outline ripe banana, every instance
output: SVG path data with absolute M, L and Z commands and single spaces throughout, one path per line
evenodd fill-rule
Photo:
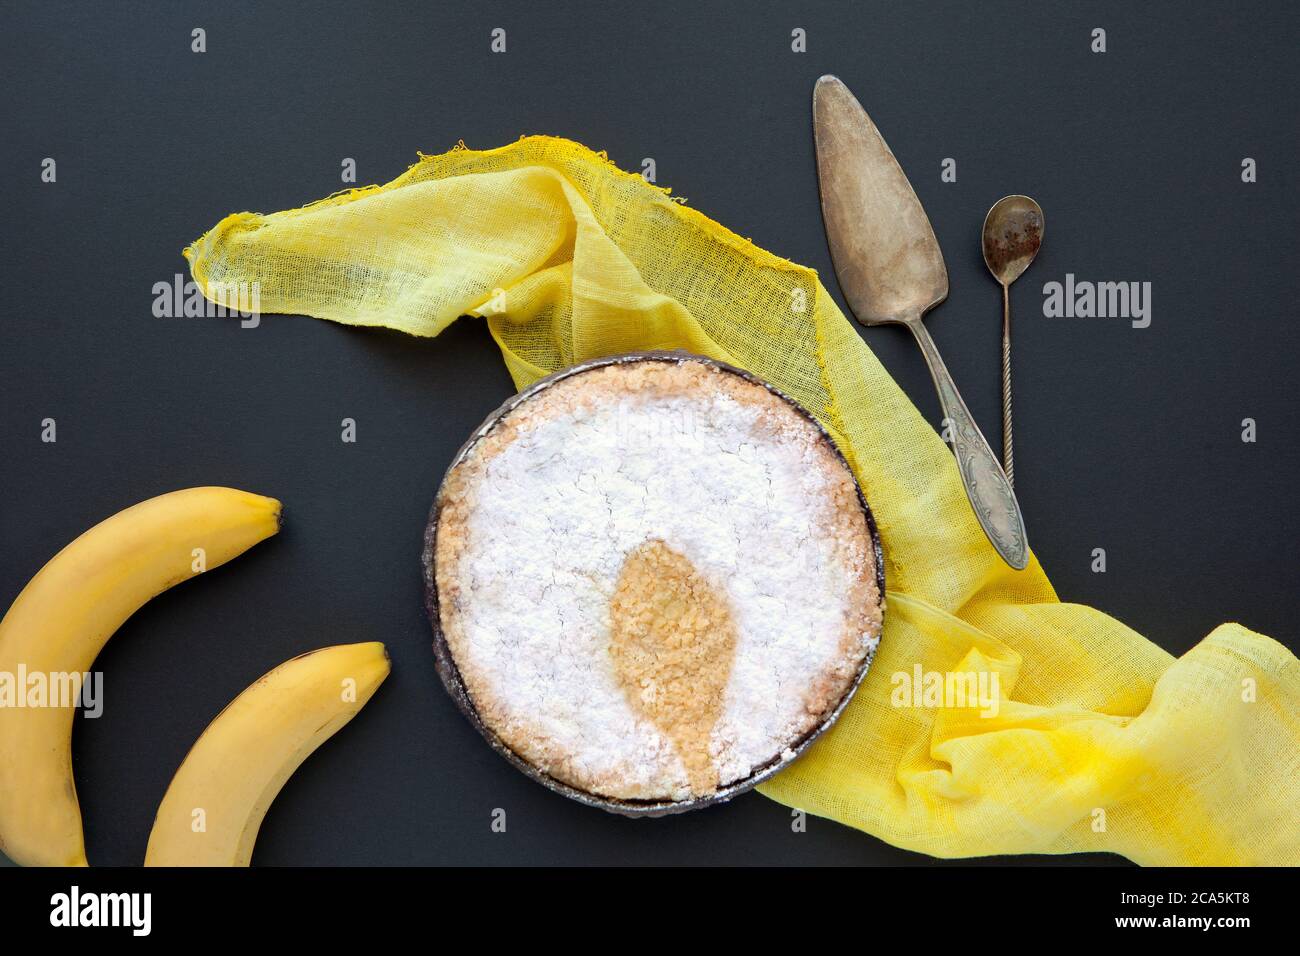
M 383 643 L 372 642 L 322 648 L 283 663 L 247 688 L 211 722 L 185 758 L 159 808 L 146 852 L 145 866 L 248 866 L 264 815 L 288 778 L 315 749 L 350 720 L 362 708 L 389 673 L 390 665 Z
M 142 604 L 170 587 L 227 561 L 279 530 L 280 502 L 230 488 L 202 487 L 173 492 L 137 504 L 91 528 L 53 557 L 24 588 L 0 623 L 0 672 L 14 688 L 17 674 L 80 675 L 87 673 L 105 642 Z M 0 850 L 15 862 L 26 865 L 86 866 L 81 817 L 71 766 L 71 739 L 76 700 L 35 706 L 0 706 Z

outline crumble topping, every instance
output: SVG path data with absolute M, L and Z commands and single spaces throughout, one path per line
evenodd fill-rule
M 656 540 L 634 549 L 622 566 L 611 605 L 611 650 L 615 674 L 633 709 L 647 718 L 671 741 L 685 766 L 693 795 L 715 792 L 719 781 L 710 750 L 711 734 L 723 710 L 723 696 L 731 673 L 737 642 L 727 597 L 698 572 L 685 556 Z

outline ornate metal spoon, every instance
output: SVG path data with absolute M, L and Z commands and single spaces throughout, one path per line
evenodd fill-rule
M 984 259 L 989 270 L 1002 287 L 1003 303 L 1002 379 L 1003 401 L 1003 467 L 1009 482 L 1014 485 L 1014 467 L 1012 425 L 1009 286 L 1026 270 L 1039 251 L 1044 229 L 1043 213 L 1038 203 L 1027 196 L 1011 195 L 999 200 L 988 212 L 982 229 L 982 243 Z

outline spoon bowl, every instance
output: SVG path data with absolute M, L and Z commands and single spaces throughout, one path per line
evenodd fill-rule
M 983 256 L 989 270 L 1000 284 L 1007 286 L 1014 282 L 1030 265 L 1038 253 L 1043 238 L 1044 220 L 1042 209 L 1034 199 L 1022 195 L 1011 195 L 1001 199 L 991 207 L 986 216 L 982 231 Z

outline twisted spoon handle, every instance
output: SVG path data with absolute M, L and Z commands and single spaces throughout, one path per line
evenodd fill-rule
M 978 522 L 1001 557 L 1014 569 L 1021 570 L 1027 566 L 1029 555 L 1023 519 L 1014 492 L 994 454 L 976 425 L 941 358 L 931 337 L 918 317 L 906 322 L 921 347 L 939 395 L 944 415 L 949 420 L 953 447 L 963 485 Z
M 1014 489 L 1014 464 L 1012 426 L 1011 355 L 1011 337 L 1009 299 L 1009 288 L 1007 284 L 1002 284 L 1003 300 L 1002 378 L 1003 448 L 1003 465 L 1008 483 Z

